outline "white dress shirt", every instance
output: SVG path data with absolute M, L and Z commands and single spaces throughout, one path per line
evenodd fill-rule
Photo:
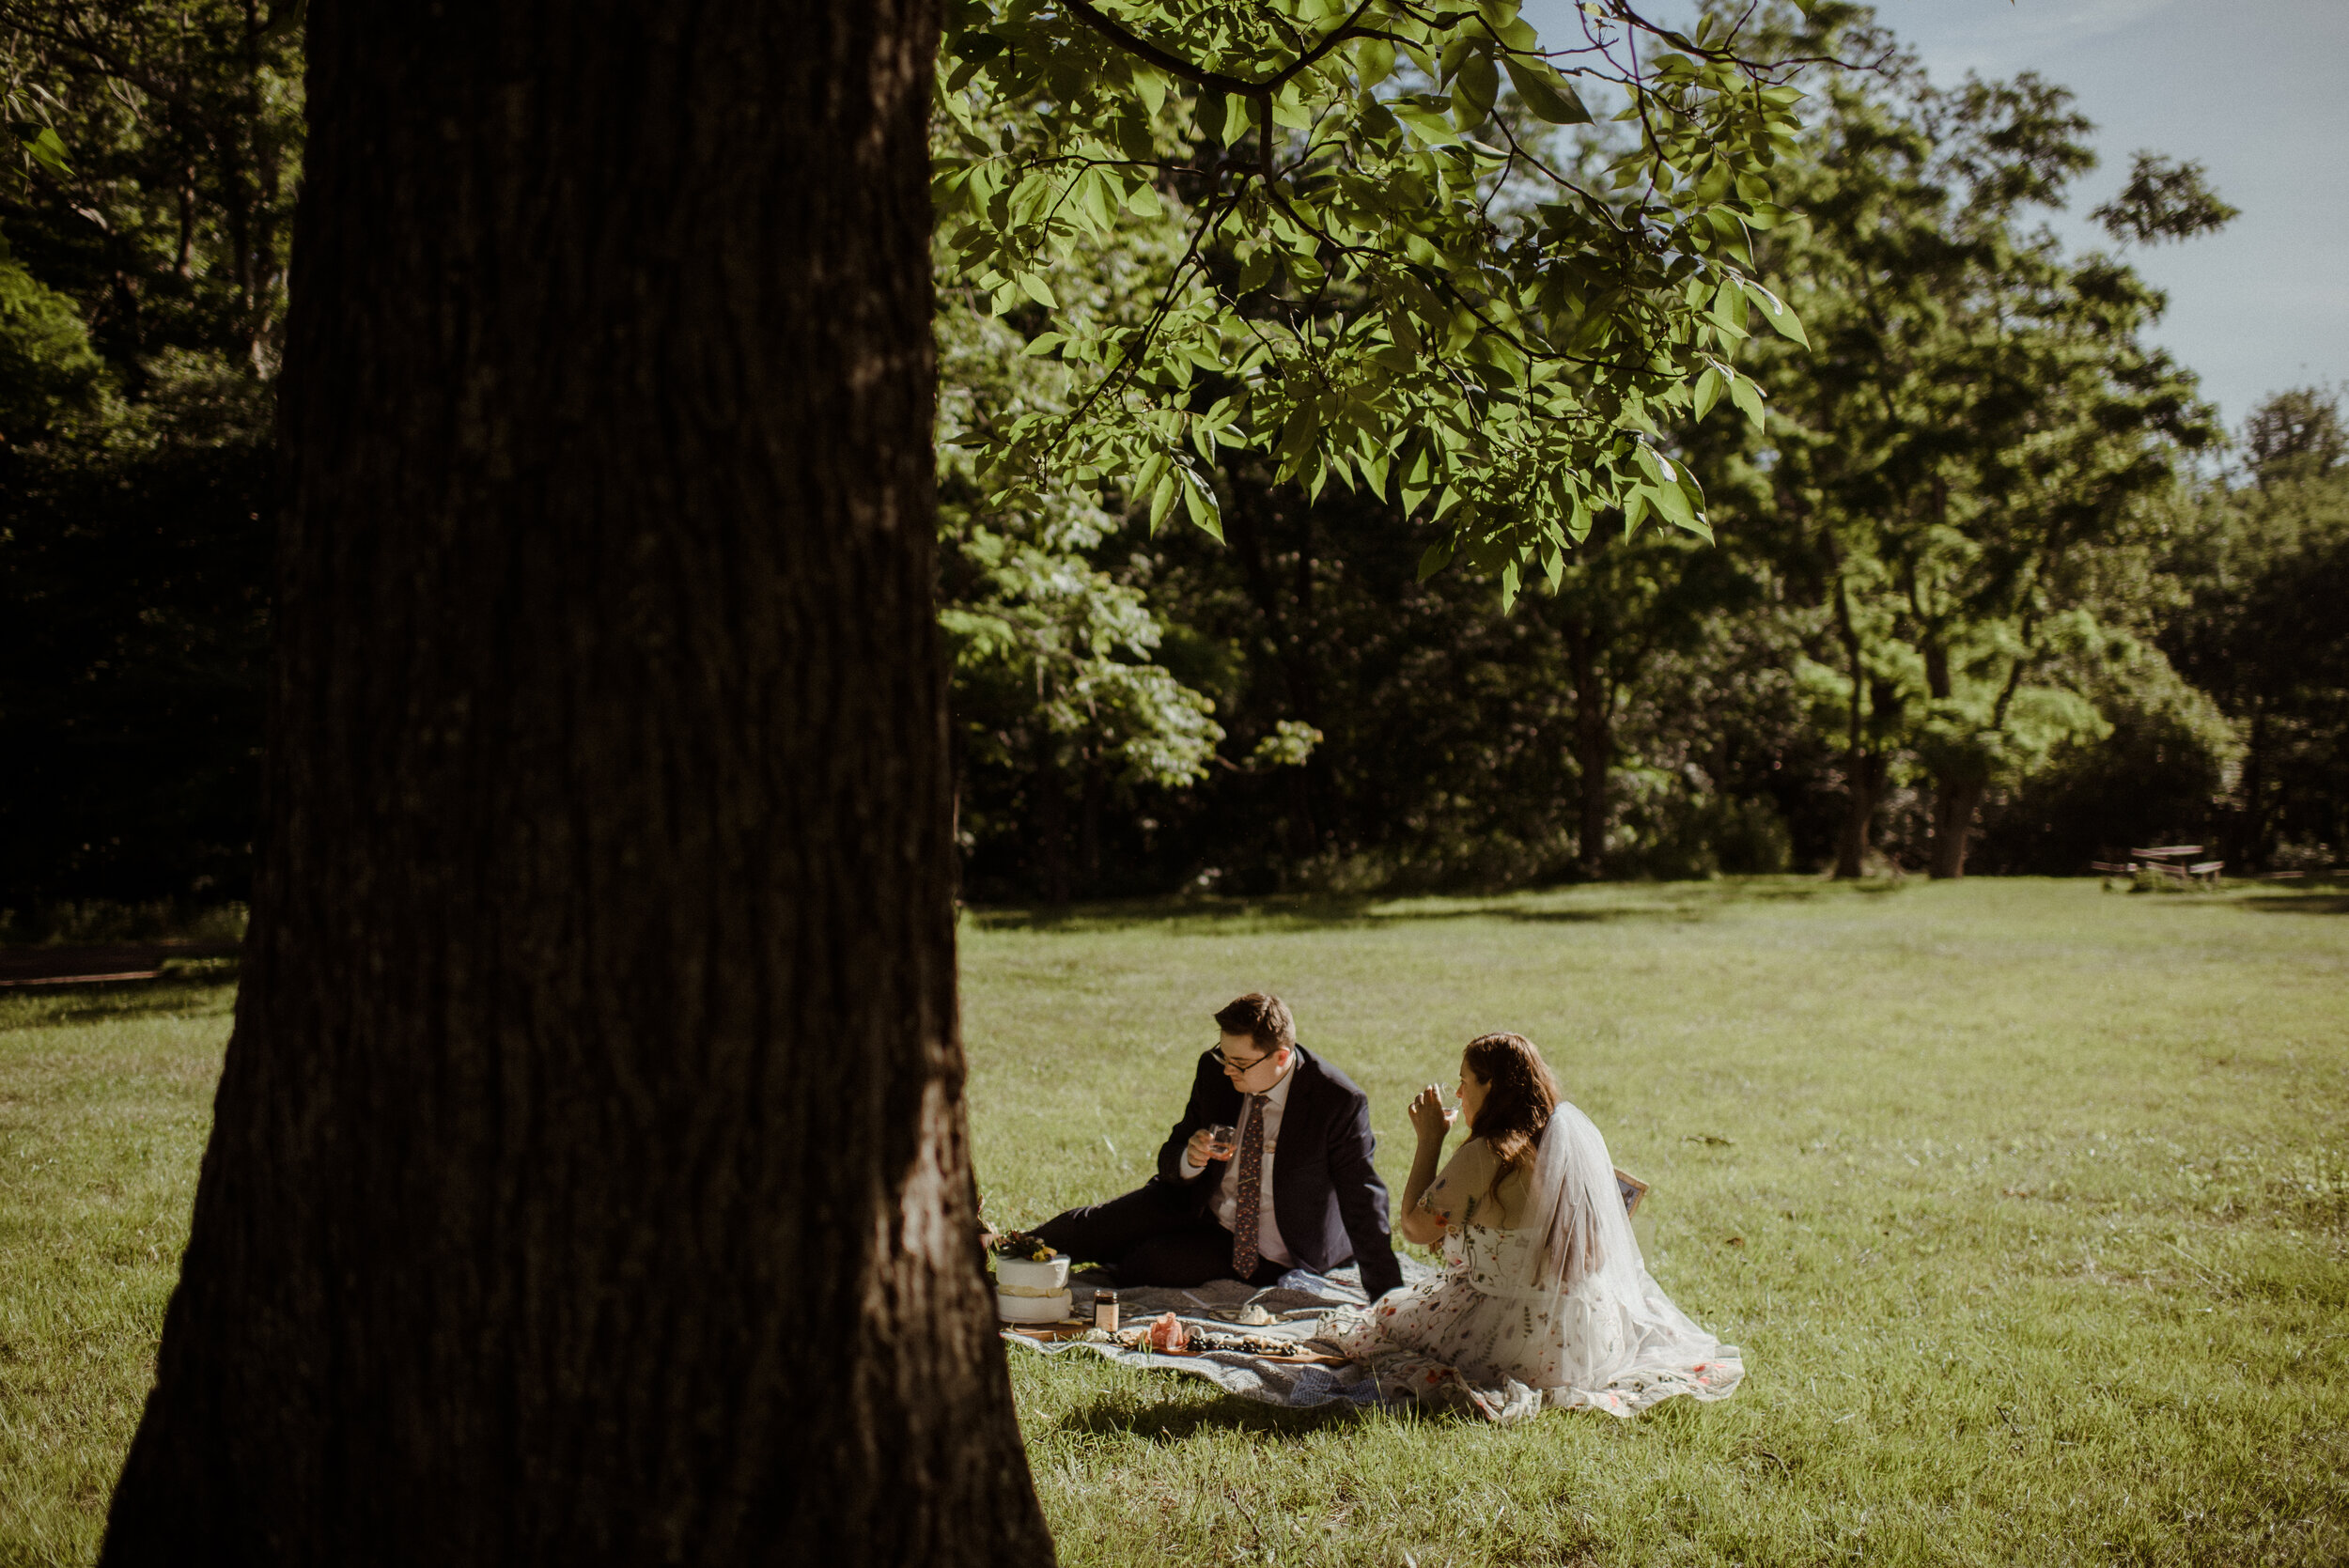
M 1264 1093 L 1262 1112 L 1264 1126 L 1260 1196 L 1258 1209 L 1258 1250 L 1260 1256 L 1284 1267 L 1293 1266 L 1295 1260 L 1280 1234 L 1274 1211 L 1274 1165 L 1279 1132 L 1297 1065 L 1294 1054 L 1289 1065 L 1273 1086 Z M 1243 1095 L 1243 1122 L 1238 1126 L 1233 1158 L 1226 1159 L 1210 1205 L 1215 1218 L 1227 1231 L 1235 1228 L 1238 1202 L 1237 1148 L 1244 1146 L 1248 1116 L 1253 1113 L 1254 1098 Z M 1191 1162 L 1186 1150 L 1181 1168 L 1186 1180 L 1197 1176 L 1205 1167 Z

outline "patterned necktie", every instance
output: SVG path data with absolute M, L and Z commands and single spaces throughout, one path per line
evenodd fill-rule
M 1259 1262 L 1259 1221 L 1264 1157 L 1264 1109 L 1268 1098 L 1262 1094 L 1251 1094 L 1244 1111 L 1246 1125 L 1237 1159 L 1237 1205 L 1233 1228 L 1233 1269 L 1240 1280 L 1251 1280 Z

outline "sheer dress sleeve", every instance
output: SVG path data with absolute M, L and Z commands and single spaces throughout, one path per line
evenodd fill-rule
M 1489 1145 L 1482 1139 L 1470 1139 L 1459 1147 L 1421 1198 L 1419 1208 L 1442 1219 L 1448 1228 L 1455 1229 L 1476 1221 L 1490 1204 L 1489 1190 L 1497 1165 Z

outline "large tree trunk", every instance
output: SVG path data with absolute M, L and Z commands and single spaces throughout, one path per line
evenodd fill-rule
M 237 1019 L 154 1388 L 115 1499 L 104 1561 L 135 1564 L 969 1563 L 1049 1561 L 976 1248 L 956 1017 L 947 768 L 933 608 L 926 122 L 934 20 L 927 0 L 448 6 L 313 0 L 308 146 L 284 402 L 289 476 L 261 870 Z
M 1870 750 L 1866 742 L 1866 712 L 1867 690 L 1861 641 L 1850 609 L 1847 587 L 1839 573 L 1835 587 L 1834 602 L 1839 631 L 1846 656 L 1851 690 L 1848 701 L 1845 763 L 1847 811 L 1839 835 L 1834 877 L 1840 879 L 1856 879 L 1864 877 L 1878 797 L 1887 773 L 1887 759 Z
M 1037 761 L 1033 780 L 1033 824 L 1036 846 L 1039 890 L 1044 900 L 1054 905 L 1067 904 L 1072 894 L 1069 870 L 1066 783 L 1059 756 L 1059 737 L 1048 730 L 1040 730 L 1037 744 Z
M 1847 750 L 1845 761 L 1847 810 L 1839 834 L 1834 876 L 1840 879 L 1856 879 L 1865 876 L 1866 858 L 1872 848 L 1875 815 L 1887 768 L 1885 758 L 1862 750 Z
M 1579 780 L 1578 821 L 1578 868 L 1584 879 L 1596 880 L 1603 876 L 1606 837 L 1610 816 L 1609 780 L 1612 758 L 1611 706 L 1598 672 L 1597 637 L 1582 615 L 1569 612 L 1564 621 L 1564 637 L 1576 700 L 1574 753 Z
M 2269 725 L 2264 701 L 2255 696 L 2240 784 L 2243 806 L 2238 814 L 2232 856 L 2243 872 L 2263 871 L 2269 865 L 2265 800 Z
M 1964 875 L 1975 813 L 1985 791 L 1985 782 L 1980 779 L 1946 778 L 1936 780 L 1934 838 L 1929 868 L 1931 877 L 1941 879 L 1961 878 Z
M 1250 598 L 1258 612 L 1294 715 L 1315 729 L 1323 728 L 1318 673 L 1312 643 L 1314 616 L 1314 555 L 1310 507 L 1300 514 L 1300 536 L 1287 593 L 1284 597 L 1274 573 L 1267 527 L 1277 510 L 1274 489 L 1233 481 L 1234 503 L 1224 520 Z M 1327 754 L 1317 748 L 1304 767 L 1287 769 L 1286 833 L 1290 855 L 1302 862 L 1320 850 L 1324 837 L 1315 808 L 1316 796 L 1327 798 L 1330 780 Z

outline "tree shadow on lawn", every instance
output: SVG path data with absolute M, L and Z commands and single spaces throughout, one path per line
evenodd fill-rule
M 180 977 L 169 972 L 156 980 L 35 988 L 0 992 L 0 1030 L 70 1027 L 161 1016 L 225 1015 L 232 1009 L 236 993 L 236 970 L 231 960 L 224 972 Z
M 2235 900 L 2238 907 L 2254 912 L 2313 915 L 2349 915 L 2349 895 L 2332 894 L 2265 894 L 2245 897 Z
M 1374 929 L 1404 923 L 1480 920 L 1563 924 L 1704 921 L 1744 906 L 1806 902 L 1828 896 L 1883 895 L 1902 885 L 1891 881 L 1830 884 L 1812 878 L 1771 877 L 1673 883 L 1605 883 L 1498 895 L 1449 894 L 1378 896 L 1299 893 L 1247 898 L 1190 895 L 1053 906 L 965 908 L 963 917 L 980 930 L 1088 934 L 1153 926 L 1170 935 L 1227 936 L 1263 932 Z M 1530 902 L 1588 896 L 1593 902 L 1581 905 Z
M 1178 1443 L 1205 1432 L 1249 1432 L 1274 1437 L 1300 1438 L 1320 1431 L 1380 1416 L 1479 1425 L 1468 1417 L 1443 1412 L 1422 1412 L 1412 1405 L 1363 1407 L 1342 1402 L 1302 1408 L 1282 1407 L 1218 1390 L 1189 1399 L 1167 1398 L 1139 1404 L 1130 1394 L 1104 1394 L 1055 1422 L 1055 1430 L 1066 1433 L 1133 1437 L 1159 1443 Z

